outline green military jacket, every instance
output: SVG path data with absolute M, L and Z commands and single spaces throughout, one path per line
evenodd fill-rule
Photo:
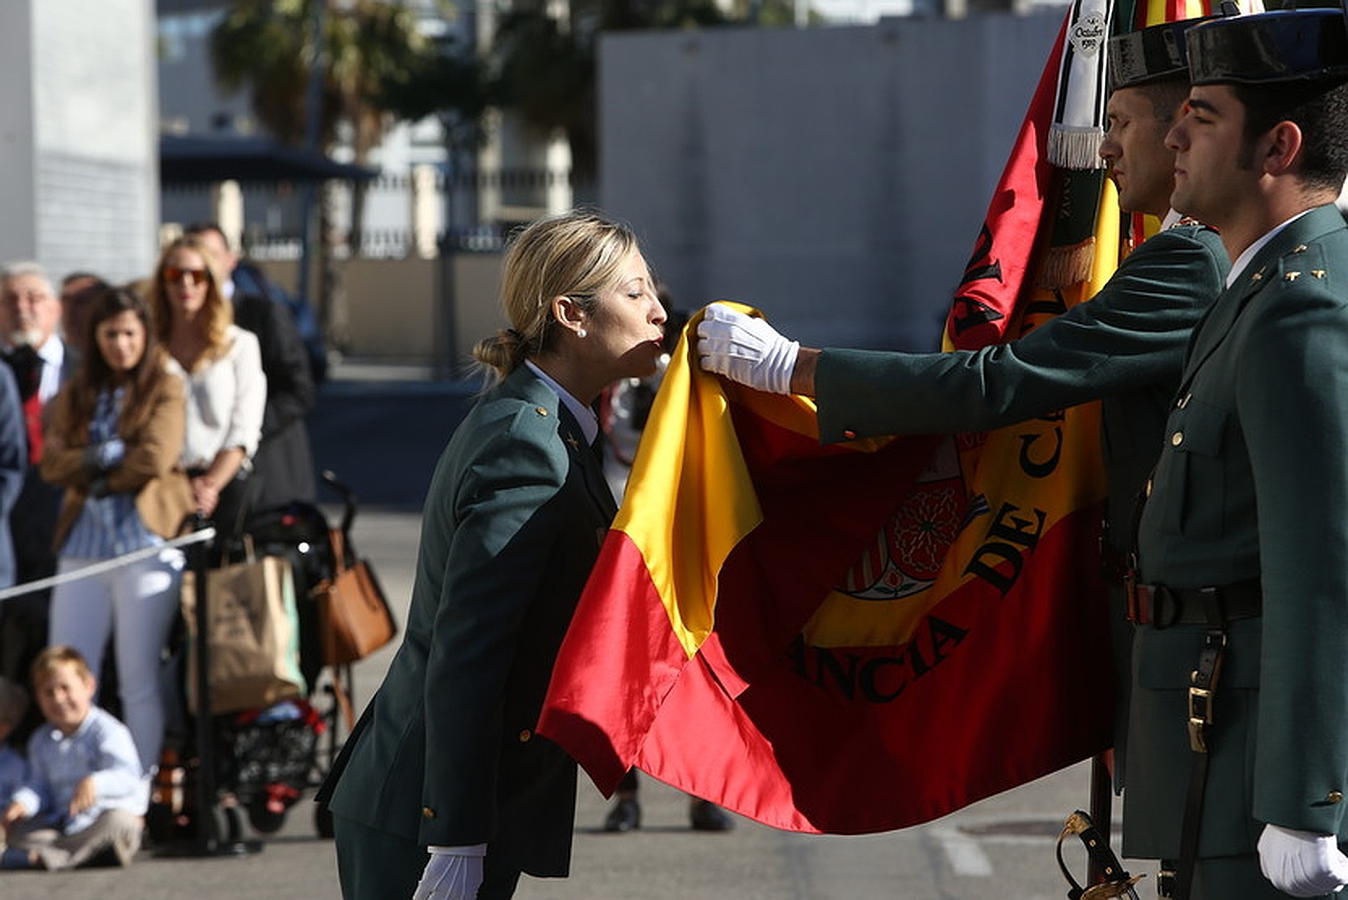
M 1108 518 L 1119 525 L 1110 533 L 1117 549 L 1128 550 L 1131 511 L 1158 452 L 1158 439 L 1179 378 L 1184 349 L 1194 326 L 1221 289 L 1230 262 L 1217 234 L 1207 228 L 1185 225 L 1162 231 L 1140 245 L 1090 301 L 1080 304 L 1015 341 L 971 351 L 920 354 L 828 349 L 821 354 L 815 378 L 821 440 L 834 443 L 847 437 L 980 431 L 1011 424 L 1092 400 L 1104 400 L 1102 437 L 1110 487 Z
M 554 743 L 533 734 L 558 650 L 615 508 L 597 459 L 557 394 L 523 365 L 481 399 L 453 435 L 436 468 L 425 504 L 415 582 L 403 641 L 382 684 L 329 776 L 331 810 L 338 816 L 427 845 L 470 845 L 489 841 L 488 854 L 535 876 L 562 876 L 568 873 L 576 784 L 576 765 Z
M 1348 789 L 1348 433 L 1348 231 L 1337 208 L 1324 205 L 1293 221 L 1257 253 L 1195 331 L 1138 534 L 1142 580 L 1179 588 L 1220 586 L 1258 577 L 1262 586 L 1263 616 L 1233 622 L 1216 701 L 1199 853 L 1202 857 L 1253 853 L 1264 823 L 1348 838 L 1341 795 Z M 1203 625 L 1137 628 L 1123 851 L 1131 857 L 1176 857 L 1190 762 L 1185 706 L 1190 672 L 1198 661 Z
M 1127 257 L 1104 287 L 1092 298 L 1014 341 L 971 351 L 921 354 L 826 350 L 819 359 L 816 380 L 820 433 L 824 441 L 883 435 L 988 430 L 1092 400 L 1102 399 L 1102 440 L 1109 487 L 1106 515 L 1110 543 L 1119 552 L 1129 549 L 1134 506 L 1159 451 L 1159 439 L 1180 375 L 1184 348 L 1195 325 L 1221 289 L 1230 262 L 1216 232 L 1197 226 L 1178 226 L 1152 236 Z M 1126 620 L 1121 586 L 1110 586 L 1110 602 L 1117 689 L 1115 725 L 1116 783 L 1122 787 L 1126 746 L 1127 688 L 1132 628 Z

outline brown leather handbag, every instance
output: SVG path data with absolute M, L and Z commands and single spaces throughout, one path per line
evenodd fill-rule
M 358 559 L 353 566 L 347 566 L 345 541 L 341 529 L 330 529 L 329 536 L 334 564 L 334 575 L 314 586 L 310 595 L 317 601 L 325 664 L 332 666 L 348 664 L 364 658 L 391 641 L 396 633 L 397 627 L 381 587 L 367 561 Z

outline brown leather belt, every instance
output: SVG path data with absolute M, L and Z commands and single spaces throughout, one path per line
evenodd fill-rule
M 1159 629 L 1181 624 L 1211 624 L 1208 612 L 1208 603 L 1214 598 L 1225 622 L 1257 617 L 1262 614 L 1262 593 L 1259 579 L 1255 578 L 1228 585 L 1187 589 L 1179 589 L 1161 585 L 1134 584 L 1128 592 L 1128 619 L 1134 623 L 1150 625 Z

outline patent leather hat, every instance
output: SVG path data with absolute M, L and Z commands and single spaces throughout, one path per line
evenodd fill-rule
M 1111 38 L 1107 44 L 1110 90 L 1147 84 L 1167 77 L 1180 76 L 1188 79 L 1188 67 L 1185 36 L 1190 27 L 1218 17 L 1202 17 L 1160 24 L 1140 29 Z
M 1214 19 L 1191 28 L 1186 32 L 1187 52 L 1190 80 L 1193 85 L 1228 83 L 1262 84 L 1268 83 L 1348 80 L 1348 35 L 1344 12 L 1338 9 L 1276 10 L 1265 13 Z

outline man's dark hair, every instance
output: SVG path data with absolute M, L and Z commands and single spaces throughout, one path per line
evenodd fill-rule
M 99 285 L 103 287 L 108 286 L 101 277 L 94 273 L 88 271 L 78 270 L 65 275 L 61 280 L 61 288 L 63 289 L 72 283 L 81 280 L 91 279 Z
M 1169 76 L 1138 86 L 1150 100 L 1158 126 L 1164 134 L 1175 121 L 1181 106 L 1187 99 L 1190 87 L 1187 76 L 1181 74 Z
M 183 230 L 184 235 L 199 235 L 212 232 L 218 235 L 225 243 L 228 248 L 229 242 L 222 228 L 217 222 L 211 221 L 198 221 L 188 224 Z
M 1237 163 L 1243 168 L 1253 168 L 1254 142 L 1280 122 L 1289 121 L 1301 128 L 1303 145 L 1296 173 L 1307 187 L 1340 190 L 1348 173 L 1348 142 L 1343 138 L 1348 132 L 1348 82 L 1311 81 L 1306 83 L 1255 85 L 1233 84 L 1232 88 L 1245 110 L 1244 145 Z

